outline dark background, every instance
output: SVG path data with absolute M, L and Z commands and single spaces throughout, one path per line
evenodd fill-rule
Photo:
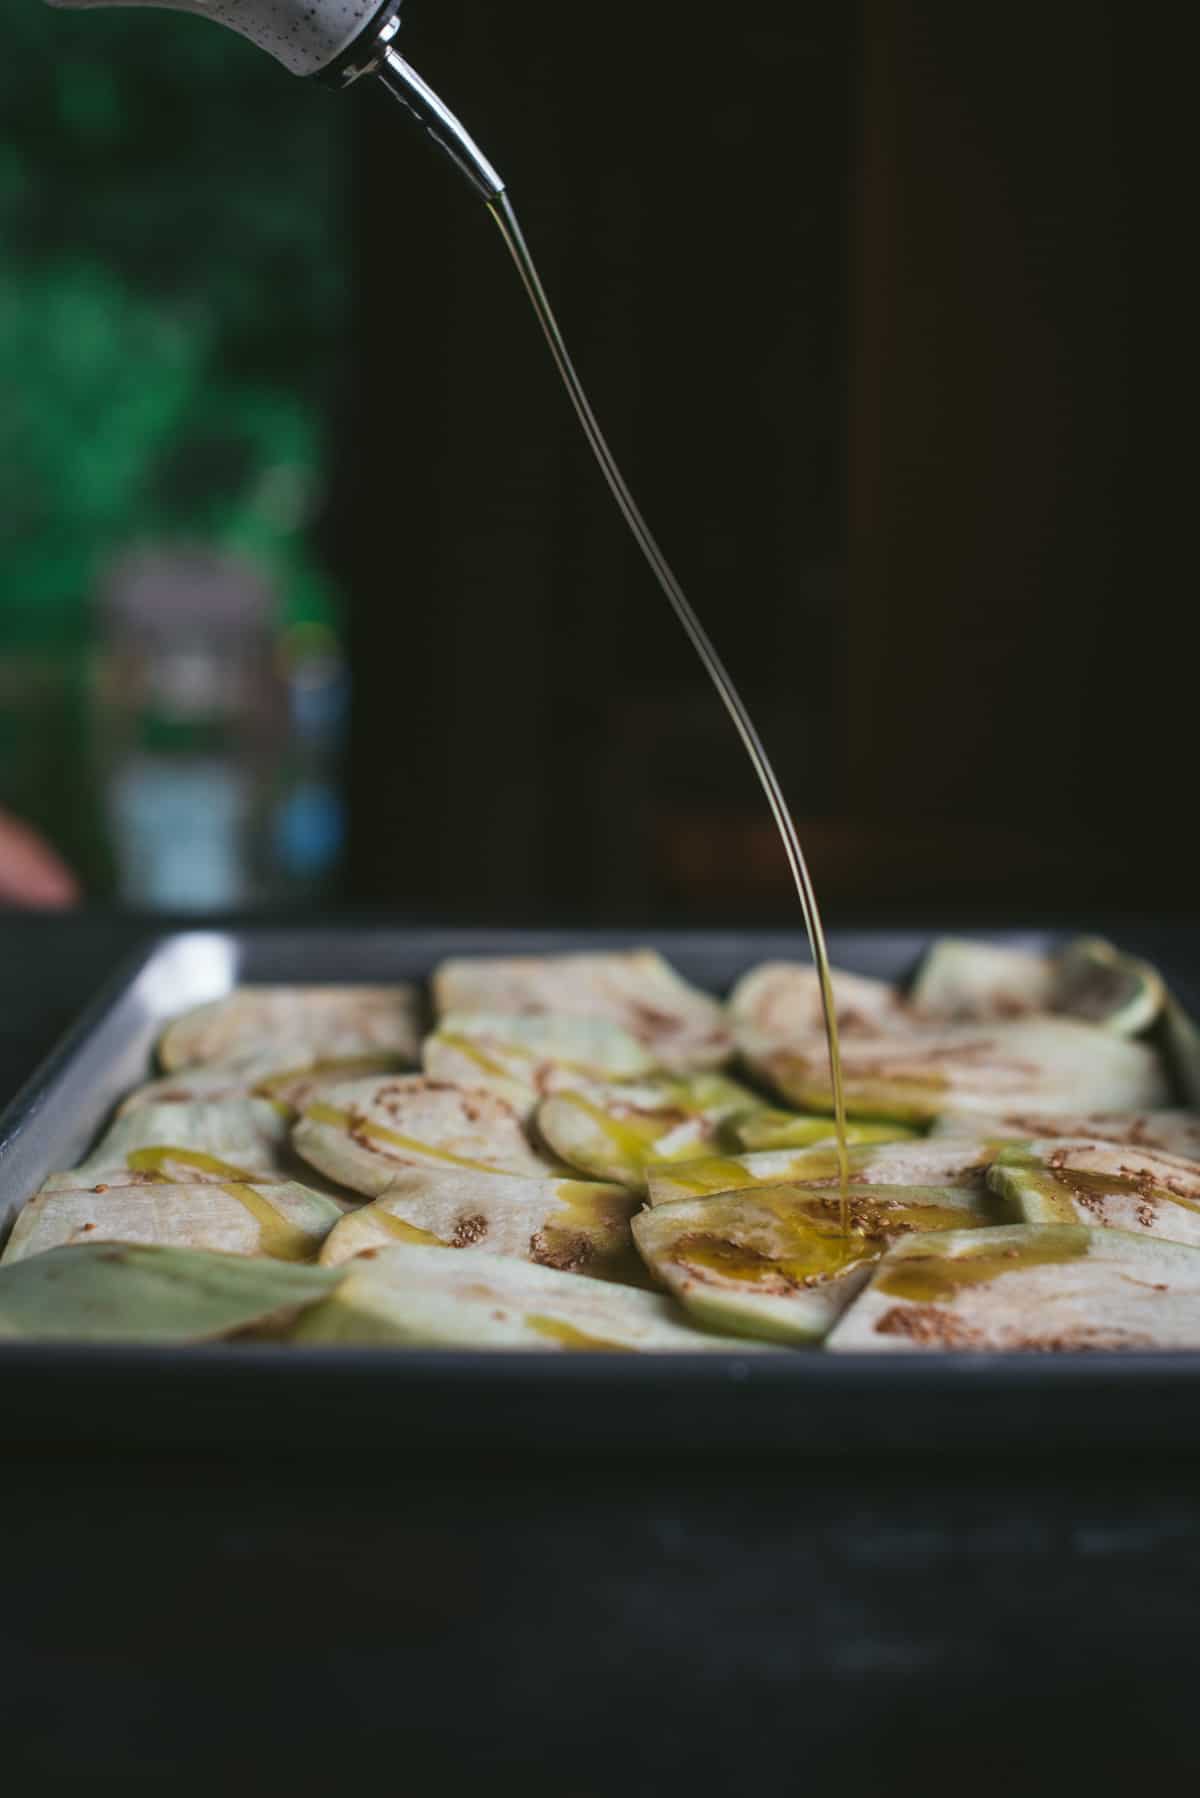
M 501 10 L 447 0 L 411 13 L 411 52 L 453 94 L 504 171 L 580 361 L 651 520 L 762 722 L 830 905 L 860 913 L 926 905 L 1080 913 L 1104 903 L 1187 911 L 1193 896 L 1162 859 L 1191 757 L 1181 666 L 1190 585 L 1185 527 L 1172 505 L 1181 460 L 1178 232 L 1155 233 L 1181 195 L 1165 49 L 1127 9 L 1102 5 L 1017 6 L 1002 19 L 959 5 L 755 6 L 703 30 L 682 0 L 591 21 L 543 0 Z M 561 907 L 781 915 L 789 905 L 785 871 L 747 767 L 589 466 L 514 285 L 454 181 L 401 156 L 386 101 L 358 96 L 357 454 L 330 540 L 348 557 L 358 689 L 352 877 L 357 891 L 460 895 L 518 913 L 545 896 Z M 396 533 L 395 494 L 420 495 L 419 526 Z
M 1088 915 L 1192 911 L 1179 834 L 1190 835 L 1192 607 L 1185 59 L 1151 22 L 1118 5 L 1017 6 L 997 17 L 939 0 L 914 11 L 891 0 L 701 12 L 691 0 L 586 15 L 547 1 L 409 0 L 402 48 L 463 116 L 504 174 L 596 406 L 656 532 L 752 705 L 800 822 L 820 894 L 836 915 Z M 220 367 L 233 394 L 262 388 L 273 421 L 290 391 L 321 420 L 319 502 L 297 549 L 257 542 L 285 590 L 319 579 L 335 598 L 356 693 L 344 779 L 350 834 L 334 899 L 491 917 L 784 919 L 794 911 L 782 858 L 745 759 L 590 464 L 495 229 L 454 173 L 415 142 L 384 92 L 305 89 L 225 33 L 165 14 L 48 15 L 26 0 L 40 43 L 27 84 L 47 81 L 52 43 L 113 72 L 140 136 L 102 215 L 73 204 L 87 160 L 63 161 L 74 107 L 8 126 L 45 198 L 42 233 L 134 270 L 136 291 L 233 319 Z M 131 259 L 121 231 L 140 195 L 163 195 L 140 240 L 169 245 L 174 182 L 180 251 Z M 227 470 L 219 436 L 188 468 Z M 121 527 L 136 538 L 147 507 L 135 493 Z M 38 820 L 69 839 L 69 818 Z

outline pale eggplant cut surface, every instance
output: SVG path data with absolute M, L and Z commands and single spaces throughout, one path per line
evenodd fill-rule
M 1041 952 L 950 937 L 936 939 L 925 954 L 909 992 L 909 1001 L 915 1013 L 940 1022 L 971 1023 L 1051 1010 L 1054 990 L 1053 958 Z
M 261 1099 L 270 1102 L 289 1119 L 330 1086 L 366 1076 L 398 1073 L 410 1063 L 401 1057 L 383 1054 L 328 1061 L 305 1059 L 302 1052 L 285 1045 L 271 1054 L 265 1051 L 242 1060 L 187 1068 L 148 1083 L 132 1091 L 119 1108 L 119 1117 L 151 1104 L 176 1103 L 214 1103 L 237 1099 Z
M 798 1113 L 764 1107 L 747 1115 L 733 1126 L 733 1132 L 742 1148 L 749 1151 L 764 1151 L 809 1146 L 835 1139 L 835 1119 L 822 1114 Z M 848 1143 L 891 1141 L 912 1137 L 918 1133 L 912 1128 L 892 1121 L 847 1120 L 846 1139 Z
M 1154 1151 L 1094 1142 L 1049 1139 L 1003 1150 L 987 1174 L 990 1188 L 1010 1202 L 1017 1218 L 1029 1224 L 1073 1223 L 1129 1231 L 1200 1245 L 1200 1163 Z
M 330 1199 L 293 1183 L 210 1183 L 181 1185 L 156 1183 L 42 1192 L 29 1201 L 18 1216 L 1 1261 L 20 1260 L 71 1244 L 113 1241 L 256 1256 L 296 1262 L 315 1261 L 326 1237 L 343 1216 L 339 1207 Z
M 323 1265 L 337 1265 L 368 1249 L 407 1241 L 459 1250 L 467 1248 L 598 1278 L 638 1283 L 639 1268 L 628 1225 L 639 1199 L 622 1186 L 564 1179 L 541 1179 L 493 1173 L 415 1168 L 401 1175 L 380 1198 L 340 1221 L 326 1241 L 320 1256 Z
M 101 1182 L 113 1185 L 150 1181 L 192 1184 L 208 1181 L 260 1181 L 290 1178 L 287 1161 L 288 1121 L 274 1105 L 262 1099 L 151 1104 L 117 1118 L 96 1148 L 78 1168 L 50 1176 L 42 1190 L 88 1187 Z
M 909 1237 L 892 1248 L 830 1336 L 826 1347 L 835 1352 L 1010 1351 L 1167 1350 L 1200 1348 L 1200 1248 L 1102 1227 L 1016 1225 L 984 1231 Z
M 751 1091 L 719 1074 L 701 1073 L 685 1077 L 660 1077 L 653 1080 L 612 1085 L 578 1082 L 571 1090 L 552 1095 L 541 1103 L 535 1116 L 538 1134 L 561 1160 L 590 1177 L 617 1182 L 644 1192 L 648 1167 L 657 1162 L 695 1159 L 725 1147 L 733 1123 L 760 1103 Z
M 730 1342 L 694 1327 L 670 1298 L 467 1249 L 454 1253 L 432 1246 L 397 1244 L 366 1252 L 344 1266 L 342 1282 L 330 1299 L 301 1318 L 292 1339 L 307 1346 L 412 1346 L 565 1352 L 614 1351 L 730 1352 Z
M 800 1179 L 816 1170 L 821 1179 L 831 1178 L 836 1184 L 839 1178 L 836 1140 L 827 1140 L 808 1148 L 753 1151 L 724 1155 L 706 1155 L 678 1162 L 653 1164 L 646 1171 L 647 1200 L 653 1206 L 761 1186 L 773 1186 Z
M 1039 1012 L 1067 1015 L 1130 1037 L 1148 1028 L 1160 1013 L 1164 999 L 1163 982 L 1151 967 L 1098 938 L 1080 938 L 1053 955 L 955 938 L 943 938 L 931 945 L 909 995 L 914 1013 L 949 1023 L 985 1022 Z
M 950 1111 L 973 1111 L 988 1115 L 1148 1109 L 1167 1103 L 1170 1085 L 1158 1053 L 1150 1046 L 1071 1019 L 1032 1015 L 988 1024 L 933 1026 L 905 1037 L 849 1038 L 842 1042 L 843 1082 L 850 1113 L 920 1123 Z M 823 1042 L 803 1047 L 769 1046 L 751 1059 L 756 1070 L 793 1104 L 820 1109 L 831 1103 L 831 1082 Z
M 755 1152 L 735 1156 L 710 1158 L 648 1170 L 649 1201 L 653 1206 L 712 1194 L 787 1183 L 808 1186 L 837 1186 L 841 1176 L 836 1142 L 805 1149 Z M 853 1145 L 847 1153 L 850 1180 L 857 1185 L 967 1187 L 981 1195 L 987 1171 L 999 1147 L 989 1139 L 963 1137 Z
M 820 982 L 815 967 L 803 963 L 773 962 L 759 965 L 741 977 L 730 996 L 728 1010 L 740 1043 L 743 1036 L 753 1042 L 824 1039 L 824 1016 Z M 906 1004 L 892 983 L 835 969 L 831 973 L 840 1036 L 903 1033 L 911 1027 Z
M 646 1076 L 655 1072 L 654 1056 L 623 1027 L 607 1018 L 569 1017 L 548 1014 L 504 1015 L 449 1014 L 425 1041 L 421 1057 L 427 1077 L 494 1090 L 528 1118 L 542 1098 L 583 1078 L 605 1082 Z
M 398 1056 L 411 1066 L 418 1058 L 420 1038 L 420 1004 L 416 987 L 403 984 L 392 986 L 278 986 L 244 987 L 182 1015 L 168 1026 L 159 1041 L 159 1059 L 165 1071 L 273 1052 L 282 1044 L 295 1054 L 294 1067 L 309 1059 L 333 1060 L 380 1054 Z
M 60 1248 L 0 1267 L 0 1339 L 118 1342 L 160 1344 L 214 1341 L 247 1330 L 289 1325 L 304 1308 L 330 1295 L 341 1276 L 335 1271 L 246 1256 L 116 1243 Z
M 649 1268 L 701 1322 L 710 1327 L 795 1344 L 819 1341 L 864 1281 L 887 1245 L 905 1232 L 984 1227 L 995 1216 L 988 1197 L 964 1188 L 850 1186 L 848 1193 L 849 1231 L 841 1233 L 841 1192 L 789 1184 L 661 1205 L 634 1219 L 634 1238 Z
M 996 1141 L 1024 1142 L 1036 1138 L 1049 1138 L 1100 1141 L 1140 1148 L 1200 1160 L 1200 1114 L 1180 1109 L 1049 1114 L 1010 1113 L 1002 1116 L 985 1116 L 972 1112 L 946 1113 L 936 1118 L 930 1130 L 929 1141 L 945 1137 L 985 1135 Z
M 657 1066 L 679 1072 L 722 1065 L 733 1051 L 732 1035 L 721 1002 L 685 981 L 656 950 L 641 950 L 542 957 L 460 958 L 444 961 L 435 972 L 432 983 L 436 1014 L 554 1014 L 565 1017 L 605 1019 L 623 1028 L 644 1047 Z
M 404 1169 L 418 1166 L 547 1177 L 561 1170 L 534 1148 L 515 1109 L 494 1092 L 411 1076 L 391 1079 L 358 1081 L 331 1088 L 307 1106 L 293 1132 L 293 1145 L 301 1158 L 341 1185 L 373 1198 L 382 1195 Z
M 123 1100 L 116 1115 L 122 1117 L 151 1105 L 204 1104 L 246 1101 L 267 1096 L 258 1090 L 262 1084 L 288 1068 L 288 1049 L 281 1047 L 272 1052 L 264 1049 L 253 1055 L 210 1066 L 199 1066 L 153 1079 L 133 1089 Z

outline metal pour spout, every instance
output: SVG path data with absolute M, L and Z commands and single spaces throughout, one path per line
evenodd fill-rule
M 377 41 L 377 59 L 372 66 L 374 72 L 393 96 L 418 122 L 433 141 L 456 165 L 482 198 L 490 205 L 506 190 L 504 181 L 457 118 L 413 68 L 391 47 L 400 25 L 398 16 L 390 21 Z
M 292 73 L 344 87 L 367 75 L 376 75 L 443 152 L 448 155 L 476 191 L 489 205 L 503 193 L 505 184 L 458 119 L 392 46 L 400 28 L 399 0 L 47 0 L 54 7 L 85 10 L 116 5 L 153 6 L 195 14 L 228 27 L 266 51 Z

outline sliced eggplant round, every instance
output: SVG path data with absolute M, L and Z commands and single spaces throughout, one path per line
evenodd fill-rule
M 1066 1224 L 1046 1226 L 1022 1224 L 985 1230 L 907 1237 L 891 1249 L 833 1331 L 826 1346 L 834 1352 L 906 1353 L 937 1351 L 1077 1351 L 1200 1348 L 1200 1248 L 1118 1230 Z
M 1017 1219 L 1030 1224 L 1078 1223 L 1093 1228 L 1113 1228 L 1200 1245 L 1200 1163 L 1157 1151 L 1085 1140 L 1041 1139 L 1000 1152 L 987 1176 L 990 1187 L 1009 1202 Z
M 76 1243 L 112 1241 L 186 1249 L 201 1249 L 299 1262 L 315 1261 L 325 1239 L 344 1214 L 334 1201 L 295 1183 L 212 1182 L 193 1184 L 156 1183 L 108 1185 L 102 1182 L 84 1189 L 55 1189 L 38 1194 L 21 1209 L 1 1260 L 9 1263 Z
M 442 963 L 433 976 L 434 1003 L 439 1019 L 449 1014 L 553 1014 L 559 1017 L 605 1019 L 623 1028 L 643 1046 L 657 1066 L 679 1072 L 722 1065 L 732 1053 L 732 1034 L 721 1002 L 685 981 L 656 950 L 637 950 L 541 957 L 457 958 Z
M 732 1128 L 741 1146 L 750 1151 L 796 1148 L 815 1145 L 835 1139 L 836 1127 L 834 1118 L 830 1115 L 797 1113 L 765 1107 L 749 1113 Z M 853 1144 L 898 1140 L 915 1136 L 918 1131 L 893 1121 L 847 1120 L 846 1141 Z
M 337 1265 L 368 1249 L 402 1241 L 459 1250 L 468 1248 L 598 1278 L 643 1284 L 628 1224 L 638 1199 L 623 1186 L 556 1178 L 549 1179 L 448 1169 L 414 1168 L 400 1175 L 380 1198 L 341 1220 L 326 1241 L 320 1257 L 324 1265 Z
M 159 1060 L 167 1073 L 200 1064 L 223 1063 L 264 1053 L 273 1054 L 284 1044 L 301 1061 L 307 1058 L 333 1060 L 384 1053 L 402 1058 L 409 1066 L 416 1062 L 419 1045 L 420 1007 L 416 988 L 410 985 L 382 986 L 345 986 L 321 987 L 287 986 L 243 987 L 180 1016 L 167 1027 L 159 1041 Z
M 212 1341 L 250 1330 L 276 1329 L 293 1321 L 302 1310 L 331 1294 L 341 1276 L 335 1271 L 268 1259 L 195 1250 L 108 1242 L 59 1248 L 0 1266 L 0 1338 L 162 1344 Z
M 849 1227 L 843 1232 L 841 1191 L 784 1185 L 661 1205 L 640 1214 L 632 1224 L 636 1243 L 652 1273 L 706 1326 L 791 1343 L 820 1341 L 889 1243 L 906 1232 L 987 1224 L 994 1214 L 986 1196 L 966 1188 L 851 1186 L 845 1196 Z
M 606 1018 L 566 1017 L 549 1014 L 503 1015 L 448 1014 L 424 1043 L 422 1058 L 427 1077 L 495 1090 L 526 1117 L 532 1114 L 541 1098 L 578 1080 L 614 1081 L 646 1076 L 656 1071 L 652 1054 L 620 1025 Z
M 730 1341 L 696 1328 L 668 1297 L 466 1249 L 458 1253 L 426 1245 L 399 1243 L 367 1251 L 345 1265 L 340 1283 L 327 1301 L 301 1318 L 292 1339 L 309 1346 L 408 1346 L 565 1352 L 730 1352 Z
M 546 1176 L 558 1171 L 555 1164 L 534 1149 L 515 1110 L 496 1093 L 415 1077 L 361 1081 L 333 1087 L 306 1107 L 292 1135 L 297 1154 L 329 1177 L 354 1191 L 378 1198 L 404 1169 L 414 1166 Z
M 580 1083 L 543 1101 L 536 1112 L 537 1134 L 562 1161 L 593 1178 L 614 1181 L 644 1192 L 647 1170 L 654 1163 L 697 1158 L 724 1145 L 734 1121 L 759 1104 L 753 1092 L 719 1074 L 704 1073 L 611 1085 Z

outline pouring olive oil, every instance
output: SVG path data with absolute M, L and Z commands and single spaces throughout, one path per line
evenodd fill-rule
M 641 513 L 604 436 L 572 360 L 506 191 L 502 190 L 487 202 L 516 266 L 573 407 L 615 501 L 675 615 L 706 670 L 748 754 L 780 834 L 799 900 L 819 981 L 830 1067 L 841 1194 L 841 1230 L 848 1230 L 846 1119 L 835 1000 L 822 920 L 814 888 L 795 824 L 772 764 L 743 699 Z

